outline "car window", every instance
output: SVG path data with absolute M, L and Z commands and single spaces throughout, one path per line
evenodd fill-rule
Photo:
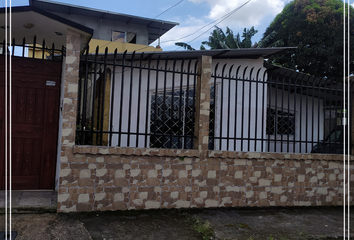
M 341 130 L 336 130 L 332 132 L 329 137 L 328 137 L 326 142 L 342 142 L 342 139 L 340 139 L 341 134 Z

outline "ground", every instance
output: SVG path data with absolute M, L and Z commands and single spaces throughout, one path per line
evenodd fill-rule
M 180 210 L 176 209 L 156 210 L 128 211 L 60 214 L 53 213 L 31 214 L 12 214 L 12 230 L 19 232 L 15 240 L 26 239 L 112 239 L 116 240 L 141 239 L 145 240 L 160 239 L 174 240 L 223 239 L 228 240 L 235 239 L 239 240 L 288 239 L 332 239 L 343 238 L 343 207 L 299 207 L 285 208 L 278 207 L 274 208 L 230 208 L 208 209 L 188 209 Z M 5 216 L 1 215 L 0 229 L 4 229 Z M 351 229 L 354 229 L 354 211 L 351 215 Z

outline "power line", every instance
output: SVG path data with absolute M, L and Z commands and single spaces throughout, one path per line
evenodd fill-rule
M 248 1 L 241 6 L 236 8 L 230 12 L 219 18 L 219 19 L 215 20 L 200 28 L 196 31 L 192 33 L 180 38 L 176 40 L 167 40 L 160 43 L 163 43 L 174 41 L 175 42 L 193 35 L 206 27 L 220 20 L 221 19 L 223 19 L 222 21 L 224 20 L 231 15 L 241 8 L 249 2 L 252 0 L 250 0 Z M 208 31 L 211 29 L 206 30 Z M 205 33 L 204 31 L 203 35 Z
M 248 0 L 248 1 L 244 3 L 244 4 L 239 7 L 235 9 L 229 13 L 225 15 L 217 20 L 215 20 L 218 21 L 220 19 L 222 19 L 213 26 L 195 38 L 191 40 L 188 42 L 187 43 L 187 44 L 195 40 L 206 33 L 207 32 L 218 24 L 225 20 L 227 18 L 240 9 L 250 2 L 252 0 Z M 179 47 L 174 50 L 175 51 L 177 50 L 182 47 Z M 211 24 L 210 23 L 203 27 L 203 28 Z M 213 22 L 212 23 L 214 23 L 215 21 Z

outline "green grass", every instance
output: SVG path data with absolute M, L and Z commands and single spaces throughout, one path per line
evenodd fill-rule
M 204 221 L 198 218 L 197 218 L 193 220 L 193 229 L 201 235 L 203 240 L 210 240 L 214 235 L 214 231 L 212 230 L 208 221 Z

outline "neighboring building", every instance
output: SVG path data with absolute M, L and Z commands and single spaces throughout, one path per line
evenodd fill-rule
M 178 24 L 178 23 L 146 18 L 124 14 L 106 11 L 68 4 L 45 0 L 29 0 L 30 5 L 36 8 L 56 15 L 82 25 L 93 29 L 93 35 L 90 44 L 90 52 L 94 52 L 96 47 L 100 46 L 99 52 L 103 53 L 108 46 L 108 52 L 113 53 L 117 49 L 119 53 L 126 51 L 131 52 L 135 51 L 140 52 L 145 52 L 160 51 L 163 49 L 149 46 L 152 43 L 158 39 L 168 31 Z

